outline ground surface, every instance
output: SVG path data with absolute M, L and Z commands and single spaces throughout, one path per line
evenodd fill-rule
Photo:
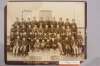
M 12 53 L 8 52 L 7 53 L 7 60 L 10 61 L 77 61 L 75 60 L 79 61 L 77 60 L 81 61 L 79 60 L 84 60 L 84 55 L 78 56 L 79 57 L 72 56 L 74 57 L 70 56 L 64 56 L 60 55 L 60 52 L 56 50 L 54 51 L 55 50 L 46 51 L 48 50 L 44 51 L 40 51 L 36 52 L 38 51 L 29 52 L 29 56 L 14 56 Z

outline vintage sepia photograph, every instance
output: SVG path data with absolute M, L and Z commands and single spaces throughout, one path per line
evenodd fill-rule
M 87 43 L 86 36 L 86 2 L 80 2 L 82 1 L 76 2 L 53 2 L 20 2 L 8 1 L 7 5 L 6 16 L 6 23 L 5 28 L 6 26 L 5 41 L 5 60 L 6 64 L 59 64 L 59 61 L 84 61 L 86 58 L 86 47 Z

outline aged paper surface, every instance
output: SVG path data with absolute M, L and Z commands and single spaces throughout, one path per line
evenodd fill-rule
M 30 65 L 30 61 L 32 64 L 34 60 L 34 62 L 40 61 L 38 62 L 45 61 L 55 61 L 53 62 L 60 61 L 84 61 L 84 60 L 86 56 L 86 30 L 85 7 L 85 3 L 83 2 L 8 2 L 7 7 L 7 36 L 6 49 L 7 47 L 6 54 L 6 60 L 8 61 L 12 61 L 17 63 L 16 61 L 22 62 L 22 61 L 26 63 L 27 61 Z

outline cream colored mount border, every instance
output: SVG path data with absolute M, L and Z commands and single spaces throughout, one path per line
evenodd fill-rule
M 59 61 L 59 64 L 80 64 L 80 61 Z

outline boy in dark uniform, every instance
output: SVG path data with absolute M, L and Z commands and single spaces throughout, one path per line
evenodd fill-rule
M 81 32 L 79 30 L 77 37 L 77 45 L 79 49 L 80 53 L 79 51 L 79 55 L 83 53 L 81 52 L 84 52 L 85 45 L 84 47 L 83 43 L 84 45 L 83 40 L 83 38 Z
M 11 31 L 10 34 L 10 47 L 9 45 L 8 50 L 12 51 L 13 49 L 16 38 L 17 37 L 14 32 Z
M 24 56 L 25 54 L 26 48 L 25 47 L 27 43 L 26 38 L 24 36 L 22 39 L 22 43 L 20 47 L 20 52 L 19 50 L 20 54 L 20 55 Z
M 57 22 L 56 28 L 56 32 L 59 33 L 60 33 L 59 27 L 60 28 L 59 24 Z
M 36 37 L 32 37 L 31 39 L 30 46 L 30 50 L 33 51 L 34 51 L 34 45 L 36 40 L 34 38 Z
M 36 17 L 33 17 L 32 23 L 31 24 L 33 29 L 35 24 L 36 25 L 37 22 Z
M 83 42 L 83 38 L 81 32 L 78 32 L 77 39 L 79 48 L 81 46 Z
M 59 31 L 62 32 L 64 30 L 61 28 L 63 25 L 63 21 L 61 17 L 60 17 L 58 22 L 59 28 L 58 32 Z
M 77 37 L 77 24 L 75 23 L 75 19 L 72 19 L 71 28 L 72 34 L 73 34 L 76 39 Z
M 56 50 L 58 48 L 57 39 L 54 38 L 53 42 L 53 46 L 52 44 L 54 50 Z
M 71 48 L 72 46 L 71 51 L 72 51 L 71 55 L 74 56 L 78 56 L 78 54 L 77 47 L 78 49 L 77 45 L 77 41 L 73 35 L 71 38 Z
M 45 48 L 48 50 L 50 50 L 51 46 L 50 48 L 50 40 L 48 38 L 45 46 Z
M 18 17 L 16 17 L 16 22 L 12 25 L 18 32 L 20 27 L 21 22 L 20 22 Z
M 22 44 L 21 45 L 21 40 L 20 36 L 17 36 L 16 40 L 15 41 L 13 49 L 13 53 L 16 53 L 13 55 L 20 55 L 20 51 L 19 53 L 20 47 Z
M 54 31 L 56 32 L 57 30 L 56 31 L 57 24 L 57 20 L 56 22 L 55 17 L 53 17 L 53 21 L 52 22 Z
M 66 18 L 66 20 L 65 25 L 67 29 L 67 27 L 68 25 L 70 29 L 71 27 L 71 25 L 68 18 Z
M 39 30 L 43 30 L 44 24 L 43 26 L 44 22 L 43 17 L 40 17 L 40 19 L 38 23 L 40 24 L 38 24 L 39 26 Z
M 69 49 L 70 44 L 69 46 L 70 42 L 67 36 L 62 42 L 62 46 L 64 55 L 68 54 L 67 55 L 68 57 L 69 53 L 70 47 Z
M 22 33 L 26 31 L 27 31 L 27 27 L 25 19 L 22 23 L 21 21 L 21 25 L 20 32 Z
M 71 33 L 71 25 L 68 18 L 66 18 L 65 26 L 66 28 L 66 32 L 65 30 L 66 34 Z
M 26 26 L 27 26 L 26 30 L 27 28 L 27 32 L 32 32 L 32 25 L 30 19 L 31 18 L 28 18 Z
M 44 31 L 46 33 L 50 32 L 49 31 L 49 27 L 46 23 Z
M 51 32 L 51 21 L 49 17 L 47 17 L 46 24 L 47 26 L 48 24 L 47 32 Z

